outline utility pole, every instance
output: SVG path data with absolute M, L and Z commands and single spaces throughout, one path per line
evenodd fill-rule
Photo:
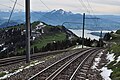
M 85 13 L 83 13 L 83 26 L 82 37 L 82 49 L 84 45 L 84 32 L 85 20 Z
M 84 46 L 84 29 L 85 23 L 85 19 L 98 19 L 96 20 L 101 19 L 96 17 L 94 18 L 87 18 L 85 17 L 85 13 L 83 13 L 83 25 L 82 38 L 82 49 Z
M 30 0 L 26 0 L 26 4 L 25 2 L 26 6 L 26 9 L 25 7 L 26 13 L 26 63 L 29 63 L 30 61 Z
M 84 31 L 85 23 L 85 19 L 98 19 L 96 20 L 101 19 L 96 17 L 92 18 L 87 18 L 85 17 L 85 13 L 83 13 L 83 22 L 82 23 L 74 22 L 64 22 L 62 25 L 62 26 L 66 23 L 71 23 L 78 24 L 82 24 L 83 25 L 82 36 L 82 49 L 84 46 Z
M 102 32 L 101 30 L 100 37 L 100 47 L 102 47 Z

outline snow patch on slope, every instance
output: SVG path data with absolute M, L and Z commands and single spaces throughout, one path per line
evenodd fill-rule
M 97 58 L 95 58 L 95 62 L 94 62 L 92 67 L 90 68 L 95 69 L 102 72 L 100 73 L 101 75 L 104 79 L 105 80 L 111 80 L 110 76 L 113 71 L 110 69 L 109 69 L 106 67 L 107 65 L 106 66 L 101 68 L 102 69 L 98 69 L 97 67 L 100 62 L 101 58 L 101 55 L 104 53 L 101 53 L 103 52 L 99 53 Z M 115 58 L 114 53 L 110 54 L 108 52 L 107 57 L 106 59 L 110 61 L 109 62 L 108 64 L 116 59 L 113 58 Z
M 101 53 L 103 52 L 99 53 L 97 59 L 96 57 L 92 67 L 90 68 L 94 69 L 97 69 L 98 71 L 97 67 L 100 62 L 101 58 L 100 58 L 103 53 Z
M 110 77 L 110 75 L 113 71 L 112 70 L 107 68 L 108 67 L 103 67 L 103 68 L 99 70 L 103 71 L 100 73 L 102 77 L 106 80 L 111 80 Z
M 107 55 L 107 60 L 109 60 L 109 63 L 108 64 L 115 60 L 114 57 L 115 59 L 114 53 L 111 53 L 110 55 L 109 51 Z
M 31 67 L 39 64 L 44 62 L 46 61 L 39 61 L 37 60 L 32 62 L 31 61 L 30 65 L 26 66 L 22 66 L 18 68 L 20 69 L 14 71 L 14 72 L 3 71 L 1 72 L 0 73 L 7 73 L 2 77 L 0 77 L 0 80 L 3 79 L 9 78 L 9 77 L 18 73 L 26 69 L 29 69 Z
M 101 68 L 103 69 L 99 69 L 103 72 L 101 72 L 101 76 L 106 80 L 111 80 L 110 76 L 113 71 L 111 70 L 113 69 L 109 69 L 106 67 Z M 114 53 L 110 54 L 109 51 L 107 55 L 107 60 L 109 60 L 109 63 L 108 64 L 116 59 L 113 58 L 115 58 Z

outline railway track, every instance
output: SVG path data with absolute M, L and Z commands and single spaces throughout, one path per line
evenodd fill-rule
M 26 60 L 26 56 L 15 56 L 17 57 L 13 57 L 2 59 L 0 59 L 0 67 L 9 65 L 13 64 L 24 61 Z M 68 52 L 70 50 L 60 50 L 56 51 L 53 51 L 40 53 L 31 54 L 31 60 L 32 60 L 43 57 L 47 56 L 54 55 L 64 52 Z
M 0 67 L 3 66 L 4 66 L 16 63 L 21 62 L 26 60 L 26 56 L 15 56 L 17 57 L 12 57 L 8 58 L 0 59 Z M 52 55 L 59 53 L 66 52 L 70 50 L 57 50 L 59 51 L 55 51 L 47 52 L 39 53 L 31 54 L 31 60 L 38 58 L 47 56 Z
M 61 59 L 56 62 L 45 68 L 41 71 L 34 75 L 29 78 L 28 80 L 77 80 L 75 79 L 79 80 L 83 80 L 87 77 L 85 76 L 81 76 L 85 74 L 86 76 L 86 72 L 84 72 L 79 75 L 79 71 L 81 70 L 86 71 L 88 70 L 84 70 L 87 69 L 89 69 L 89 67 L 96 54 L 98 53 L 98 51 L 102 50 L 98 48 L 91 48 L 93 49 L 83 50 L 83 51 L 72 54 Z M 84 68 L 85 68 L 85 69 L 81 69 Z M 77 79 L 78 78 L 80 79 Z
M 100 50 L 91 52 L 89 55 L 84 58 L 81 62 L 80 64 L 79 62 L 79 64 L 74 71 L 69 79 L 70 80 L 85 80 L 89 77 L 86 76 L 89 74 L 88 71 L 92 65 L 94 59 L 97 54 L 98 53 L 103 49 L 100 49 Z M 93 54 L 92 55 L 93 52 L 95 53 Z

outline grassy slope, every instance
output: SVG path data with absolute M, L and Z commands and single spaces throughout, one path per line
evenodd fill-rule
M 42 47 L 47 45 L 47 43 L 52 43 L 54 41 L 61 41 L 66 39 L 66 34 L 62 32 L 57 32 L 57 33 L 50 35 L 44 35 L 42 38 L 41 40 L 41 38 L 37 39 L 33 45 L 32 46 L 32 47 L 35 46 L 38 48 L 42 48 Z M 55 27 L 45 24 L 45 23 L 43 24 L 47 25 L 46 28 L 47 29 L 49 30 L 50 29 Z M 35 22 L 32 24 L 33 28 L 38 24 L 39 24 L 39 22 Z M 60 28 L 62 27 L 56 26 Z
M 64 33 L 56 33 L 58 34 L 51 35 L 47 35 L 43 37 L 41 38 L 43 39 L 38 39 L 38 40 L 34 42 L 36 43 L 32 46 L 37 46 L 38 48 L 42 48 L 42 47 L 47 45 L 47 43 L 52 43 L 54 41 L 61 41 L 66 39 L 66 34 Z
M 53 35 L 47 35 L 42 37 L 42 40 L 40 37 L 38 40 L 37 39 L 33 45 L 30 46 L 33 48 L 35 46 L 40 49 L 41 47 L 42 49 L 42 47 L 47 45 L 47 43 L 52 43 L 54 41 L 62 41 L 66 39 L 66 34 L 64 33 L 57 33 Z M 18 52 L 20 53 L 24 51 L 26 49 L 19 49 Z
M 112 80 L 120 80 L 120 60 L 117 64 L 116 61 L 118 57 L 119 55 L 120 57 L 120 34 L 111 34 L 111 35 L 113 39 L 110 41 L 113 42 L 111 48 L 110 46 L 110 51 L 111 51 L 116 54 L 114 54 L 115 56 L 115 61 L 112 61 L 108 66 L 108 68 L 113 70 L 112 74 L 111 75 Z
M 47 45 L 47 43 L 52 43 L 54 41 L 62 41 L 66 39 L 66 33 L 62 32 L 57 32 L 57 33 L 50 35 L 46 35 L 42 36 L 42 38 L 37 39 L 34 43 L 34 44 L 30 46 L 33 47 L 35 46 L 40 49 L 41 47 L 42 49 L 42 47 Z M 35 21 L 37 22 L 32 23 L 32 29 L 35 29 L 36 25 L 40 24 L 39 23 L 39 21 Z M 47 29 L 49 30 L 50 29 L 55 27 L 45 24 L 45 23 L 43 24 L 47 25 L 46 28 Z M 21 52 L 26 49 L 19 49 L 18 52 Z M 60 28 L 62 27 L 60 26 L 56 26 Z

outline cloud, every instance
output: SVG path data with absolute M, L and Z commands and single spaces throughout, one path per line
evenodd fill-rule
M 50 10 L 45 7 L 45 5 L 44 5 L 39 1 L 41 0 L 30 0 L 31 2 L 31 9 L 35 11 L 49 11 L 55 9 L 60 9 L 60 8 L 65 10 L 79 13 L 87 12 L 87 10 L 83 7 L 82 2 L 80 2 L 81 0 L 42 0 L 50 9 Z M 120 7 L 119 3 L 120 5 L 120 0 L 86 0 L 82 0 L 86 6 L 87 6 L 90 11 L 92 9 L 88 6 L 88 2 L 86 1 L 89 1 L 90 4 L 93 9 L 94 12 L 98 14 L 98 13 L 101 14 L 120 14 Z M 1 4 L 7 5 L 11 7 L 13 6 L 13 2 L 12 2 L 9 0 L 1 0 Z M 18 0 L 18 3 L 23 5 L 25 4 L 25 0 Z M 22 7 L 18 5 L 17 5 L 15 9 L 23 9 L 24 11 L 24 7 Z M 8 8 L 0 5 L 0 9 L 10 9 Z
M 92 3 L 103 4 L 108 5 L 110 5 L 113 6 L 111 5 L 116 6 L 120 6 L 120 0 L 91 0 Z
M 92 6 L 96 6 L 94 7 L 93 8 L 94 12 L 100 14 L 100 13 L 103 14 L 120 14 L 120 6 L 114 5 L 110 6 L 112 5 L 107 4 L 103 4 L 95 3 L 91 3 Z

